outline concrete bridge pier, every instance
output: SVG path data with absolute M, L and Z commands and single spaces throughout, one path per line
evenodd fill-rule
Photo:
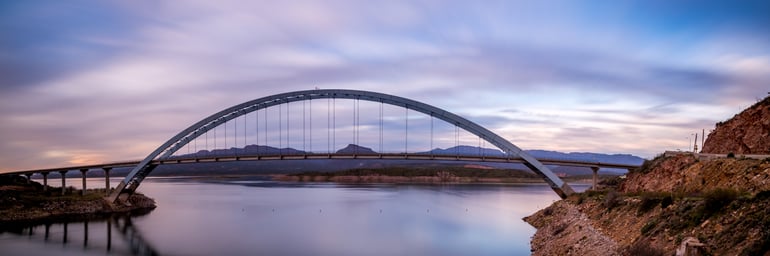
M 105 180 L 105 184 L 106 196 L 109 196 L 111 192 L 110 181 L 110 172 L 112 168 L 108 167 L 104 167 L 106 168 L 101 168 L 104 170 Z
M 61 184 L 62 188 L 61 193 L 62 196 L 65 195 L 66 189 L 66 173 L 69 171 L 59 171 L 59 172 L 61 175 Z
M 31 184 L 31 179 L 32 173 L 28 173 L 24 174 L 27 178 L 26 182 L 27 184 Z
M 82 196 L 86 194 L 86 176 L 88 169 L 80 169 L 81 174 L 82 178 L 82 185 L 81 196 Z
M 47 183 L 48 179 L 47 177 L 49 173 L 50 172 L 41 172 L 41 174 L 43 177 L 43 190 L 44 192 L 48 190 L 48 187 Z
M 593 172 L 593 184 L 592 189 L 596 190 L 598 185 L 598 170 L 601 168 L 597 166 L 598 167 L 591 167 L 591 169 Z

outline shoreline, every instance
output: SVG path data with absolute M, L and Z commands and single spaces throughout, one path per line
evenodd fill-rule
M 157 207 L 154 200 L 140 193 L 135 193 L 128 198 L 129 205 L 116 205 L 107 202 L 104 197 L 105 189 L 86 189 L 84 195 L 79 194 L 80 190 L 76 190 L 71 187 L 65 188 L 65 192 L 62 196 L 62 188 L 48 187 L 45 192 L 43 185 L 34 181 L 30 181 L 22 176 L 0 179 L 0 224 L 65 219 L 102 215 L 108 215 L 116 213 L 127 213 L 137 211 L 151 210 Z

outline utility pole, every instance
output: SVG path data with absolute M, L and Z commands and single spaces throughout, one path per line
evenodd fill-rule
M 692 152 L 694 153 L 698 153 L 698 134 L 696 131 L 695 136 L 695 140 L 693 141 Z

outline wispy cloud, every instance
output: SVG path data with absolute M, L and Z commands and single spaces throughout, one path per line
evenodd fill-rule
M 312 88 L 350 88 L 378 91 L 420 100 L 460 114 L 494 130 L 524 148 L 633 153 L 649 157 L 662 150 L 678 148 L 693 131 L 708 128 L 765 95 L 770 78 L 770 20 L 760 11 L 766 3 L 716 4 L 709 3 L 641 1 L 596 4 L 537 1 L 488 1 L 473 3 L 462 1 L 396 1 L 376 2 L 342 1 L 189 1 L 182 5 L 172 1 L 122 3 L 86 1 L 3 3 L 0 12 L 0 28 L 12 35 L 0 39 L 0 170 L 56 165 L 67 162 L 138 158 L 187 125 L 230 105 L 275 93 Z

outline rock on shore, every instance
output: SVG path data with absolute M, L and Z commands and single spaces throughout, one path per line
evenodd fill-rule
M 574 206 L 567 201 L 560 201 L 523 219 L 528 223 L 538 229 L 537 233 L 532 237 L 531 245 L 532 255 L 619 255 L 618 250 L 618 244 L 610 238 L 604 235 L 592 225 L 591 220 Z

